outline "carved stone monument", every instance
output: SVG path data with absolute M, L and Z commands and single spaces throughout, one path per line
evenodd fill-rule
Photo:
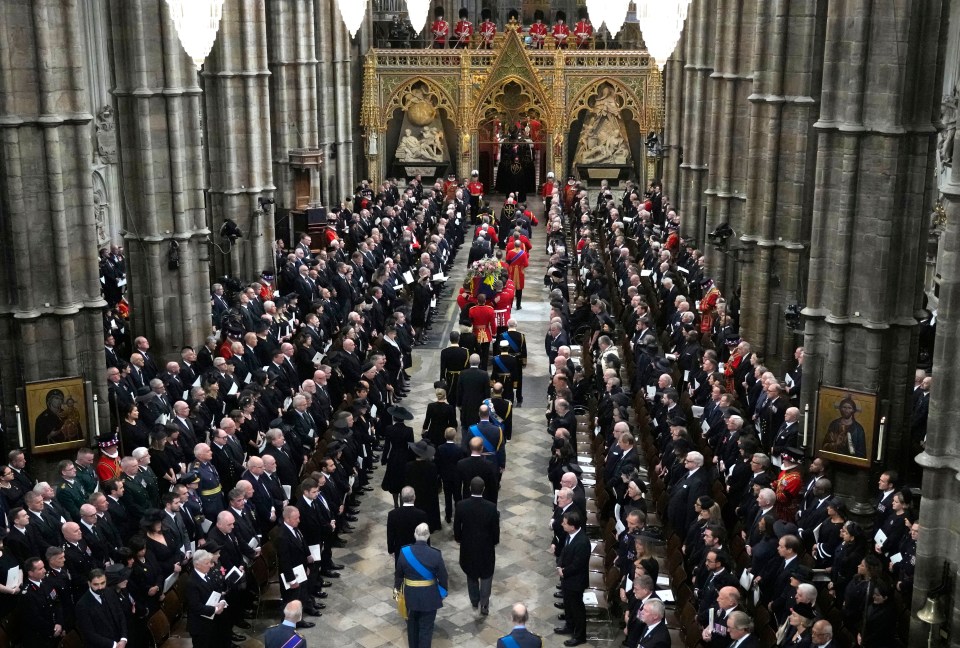
M 629 174 L 632 166 L 632 158 L 625 124 L 621 115 L 622 105 L 612 86 L 604 85 L 599 88 L 598 93 L 584 120 L 574 159 L 574 163 L 583 178 L 588 180 L 617 179 Z
M 424 86 L 415 86 L 403 97 L 404 113 L 399 140 L 394 154 L 395 166 L 402 175 L 411 176 L 419 174 L 428 177 L 438 177 L 443 175 L 450 163 L 450 155 L 439 111 L 434 101 Z

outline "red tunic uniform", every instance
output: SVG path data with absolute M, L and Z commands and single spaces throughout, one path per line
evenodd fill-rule
M 491 21 L 487 20 L 480 24 L 480 34 L 482 38 L 482 44 L 485 49 L 491 49 L 496 35 L 496 25 Z
M 551 198 L 555 186 L 553 180 L 549 180 L 543 184 L 541 191 L 541 196 L 545 201 Z
M 538 21 L 531 25 L 529 32 L 531 39 L 532 48 L 537 49 L 543 49 L 545 38 L 547 34 L 547 26 L 543 23 Z
M 516 290 L 524 290 L 525 269 L 529 264 L 529 254 L 526 247 L 522 243 L 520 248 L 509 247 L 505 258 L 509 268 L 509 277 L 513 282 Z M 510 237 L 512 242 L 514 237 Z
M 568 43 L 570 32 L 570 28 L 564 23 L 558 23 L 553 26 L 552 34 L 557 44 L 557 48 L 564 49 L 568 47 Z
M 478 197 L 482 197 L 484 190 L 484 184 L 478 181 L 474 181 L 467 184 L 467 189 L 471 196 Z
M 456 23 L 453 34 L 452 47 L 455 48 L 465 48 L 469 46 L 474 30 L 473 24 L 468 20 L 461 20 Z
M 488 304 L 482 306 L 478 304 L 470 308 L 469 317 L 473 325 L 473 330 L 478 342 L 482 344 L 487 343 L 494 339 L 496 331 L 496 315 L 493 307 Z
M 716 313 L 716 306 L 721 294 L 719 290 L 714 285 L 707 292 L 700 301 L 701 320 L 700 329 L 701 333 L 711 333 Z
M 774 487 L 776 495 L 776 510 L 778 518 L 786 522 L 794 522 L 803 484 L 798 467 L 791 467 L 780 472 Z
M 101 482 L 118 478 L 122 472 L 121 469 L 119 453 L 114 459 L 102 453 L 96 464 L 96 472 Z
M 449 24 L 444 19 L 436 19 L 431 26 L 431 31 L 433 38 L 433 48 L 438 49 L 445 49 L 447 38 L 449 35 Z
M 589 45 L 593 35 L 593 30 L 592 26 L 588 20 L 581 20 L 575 24 L 574 32 L 576 39 L 576 45 L 577 49 L 586 49 Z
M 496 231 L 494 227 L 489 226 L 486 231 L 486 235 L 488 240 L 495 244 L 499 243 L 499 238 Z M 478 225 L 475 229 L 474 237 L 476 238 L 482 230 L 483 225 Z
M 449 201 L 455 199 L 456 191 L 458 187 L 458 182 L 455 178 L 454 180 L 448 179 L 443 182 L 443 190 L 445 198 Z

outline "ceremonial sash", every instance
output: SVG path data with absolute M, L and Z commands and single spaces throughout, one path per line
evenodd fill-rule
M 469 428 L 472 434 L 477 437 L 481 438 L 484 448 L 488 452 L 492 454 L 496 454 L 496 449 L 493 445 L 487 438 L 479 429 L 478 425 L 474 424 Z
M 520 347 L 514 339 L 508 333 L 504 333 L 503 338 L 507 340 L 513 352 L 517 353 L 520 351 Z
M 526 251 L 525 250 L 521 250 L 518 254 L 513 257 L 513 259 L 507 259 L 508 264 L 512 265 L 518 261 L 525 255 L 526 255 Z
M 506 648 L 520 648 L 519 645 L 513 637 L 509 635 L 500 638 Z
M 408 545 L 402 548 L 402 554 L 410 565 L 424 580 L 431 581 L 436 581 L 435 576 L 417 559 Z M 437 580 L 437 586 L 442 599 L 447 596 L 447 590 L 440 585 Z
M 506 368 L 504 364 L 502 359 L 498 356 L 494 356 L 493 360 L 494 362 L 500 370 L 500 373 L 513 373 L 508 369 Z

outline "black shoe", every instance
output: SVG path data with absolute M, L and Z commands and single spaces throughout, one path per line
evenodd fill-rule
M 237 627 L 242 629 L 247 630 L 251 629 L 251 624 L 245 621 L 241 620 L 240 622 L 233 624 Z
M 349 507 L 345 509 L 348 514 L 353 515 L 357 515 L 360 511 L 361 510 L 357 507 Z
M 573 635 L 573 630 L 565 626 L 554 627 L 554 633 L 562 635 Z
M 333 583 L 329 581 L 323 580 L 322 580 L 320 584 L 322 587 L 327 588 L 332 587 Z
M 315 598 L 324 599 L 328 597 L 328 593 L 321 590 L 322 591 L 317 591 L 313 594 Z
M 481 615 L 485 616 L 489 615 L 489 610 L 488 606 L 481 606 L 480 611 Z
M 355 515 L 346 514 L 348 515 L 344 515 L 344 520 L 349 523 L 350 522 L 357 522 L 359 518 Z
M 300 621 L 296 623 L 296 627 L 299 629 L 306 629 L 315 627 L 315 624 L 311 622 L 305 621 Z
M 326 609 L 326 605 L 323 603 L 316 603 L 315 605 L 315 609 L 320 610 Z
M 313 607 L 304 608 L 303 613 L 305 616 L 322 616 L 321 612 L 317 608 Z
M 332 570 L 341 570 L 345 568 L 346 567 L 342 564 L 333 563 L 328 567 Z
M 554 605 L 555 608 L 563 610 L 564 608 L 564 606 L 562 602 L 555 602 Z
M 554 593 L 554 598 L 561 599 L 563 598 L 563 596 L 562 592 L 558 592 L 560 591 Z
M 355 528 L 348 525 L 346 525 L 337 530 L 342 533 L 349 534 L 354 532 Z
M 370 492 L 374 490 L 374 489 L 372 486 L 366 485 L 362 487 L 362 489 L 363 491 Z
M 341 548 L 346 547 L 347 543 L 343 540 L 342 539 L 338 539 L 331 542 L 331 546 Z
M 244 641 L 246 640 L 246 636 L 242 634 L 240 634 L 233 632 L 235 633 L 232 633 L 231 637 L 233 641 Z
M 560 621 L 564 621 L 566 620 L 566 616 L 565 613 L 562 613 L 557 615 L 557 619 Z
M 324 570 L 322 572 L 321 570 L 321 575 L 325 578 L 340 578 L 340 574 L 339 572 Z
M 564 641 L 564 646 L 576 646 L 581 645 L 587 643 L 585 639 L 579 638 L 572 638 Z

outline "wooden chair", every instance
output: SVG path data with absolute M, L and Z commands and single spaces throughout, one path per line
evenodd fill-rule
M 157 610 L 148 620 L 148 629 L 155 646 L 166 648 L 192 648 L 192 640 L 188 637 L 172 636 L 169 621 L 162 610 Z

